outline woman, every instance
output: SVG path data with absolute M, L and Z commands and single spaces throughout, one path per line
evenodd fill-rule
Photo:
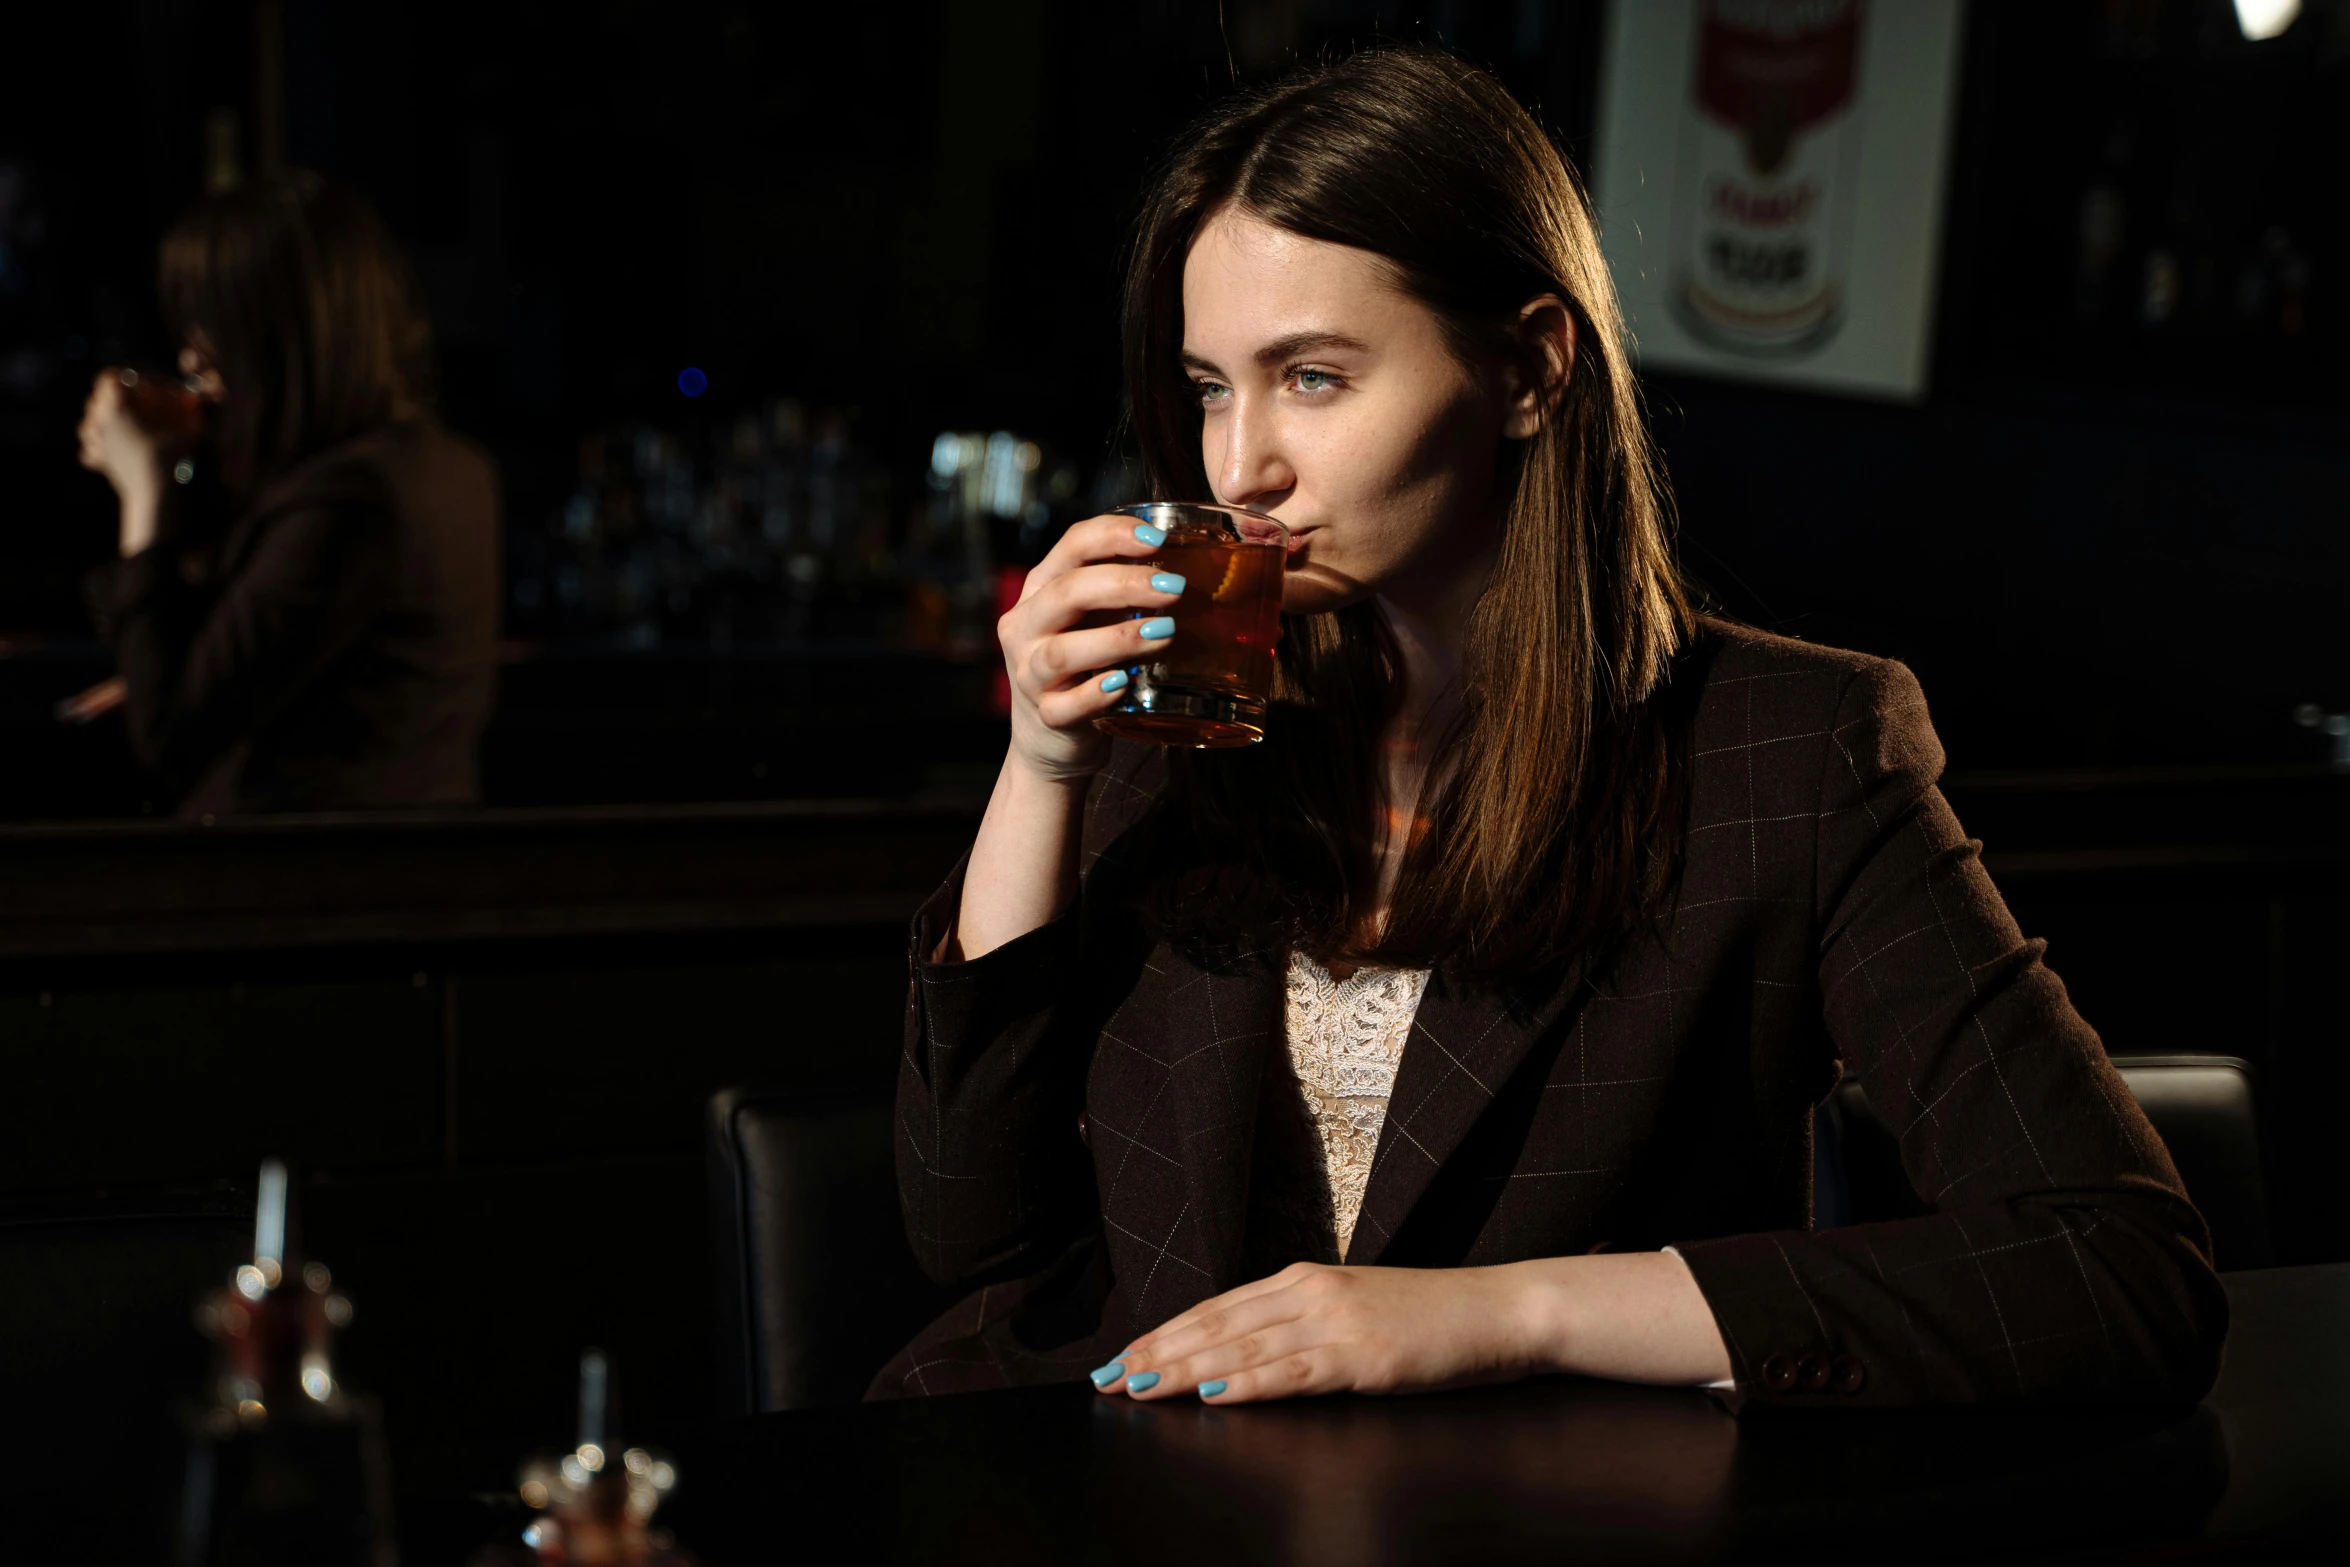
M 2197 1398 L 2214 1378 L 2225 1313 L 2204 1229 L 2151 1127 L 2000 902 L 1934 785 L 1942 755 L 1905 669 L 1693 616 L 1677 578 L 1612 291 L 1581 196 L 1539 127 L 1490 79 L 1440 54 L 1391 50 L 1316 70 L 1215 113 L 1182 144 L 1144 214 L 1125 304 L 1135 421 L 1159 491 L 1269 510 L 1295 532 L 1275 723 L 1254 752 L 1173 753 L 1106 741 L 1089 725 L 1165 621 L 1148 530 L 1110 516 L 1071 529 L 1000 626 L 1015 695 L 1012 745 L 968 861 L 918 916 L 898 1122 L 907 1231 L 932 1276 L 972 1292 L 881 1373 L 877 1396 L 1090 1376 L 1106 1393 L 1233 1402 L 1339 1390 L 1400 1391 L 1553 1372 L 1718 1387 L 1738 1401 L 1869 1404 Z M 1810 1116 L 1842 1065 L 1884 1110 L 1932 1216 L 1840 1230 L 1809 1229 Z
M 164 239 L 159 268 L 162 307 L 184 371 L 210 405 L 209 434 L 192 453 L 133 419 L 116 373 L 101 372 L 80 426 L 81 462 L 107 476 L 120 498 L 119 559 L 94 586 L 100 618 L 116 649 L 133 749 L 190 817 L 226 812 L 454 804 L 478 798 L 477 748 L 493 695 L 500 545 L 496 480 L 487 458 L 431 418 L 428 328 L 405 261 L 363 201 L 306 171 L 203 200 Z

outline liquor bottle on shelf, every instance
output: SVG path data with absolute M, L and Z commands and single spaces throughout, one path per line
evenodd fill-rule
M 2085 326 L 2096 326 L 2111 314 L 2116 274 L 2127 244 L 2130 216 L 2127 181 L 2134 138 L 2127 124 L 2116 124 L 2105 137 L 2098 169 L 2082 193 L 2079 204 L 2074 309 L 2075 318 Z
M 517 559 L 515 603 L 524 621 L 553 621 L 567 632 L 633 649 L 706 642 L 712 646 L 870 636 L 900 585 L 886 476 L 854 439 L 849 416 L 835 409 L 814 415 L 793 399 L 775 399 L 689 440 L 650 425 L 623 426 L 582 440 L 577 488 Z
M 2272 225 L 2263 235 L 2262 246 L 2275 301 L 2273 325 L 2284 336 L 2297 337 L 2308 331 L 2310 314 L 2309 296 L 2314 270 L 2308 258 L 2281 225 Z

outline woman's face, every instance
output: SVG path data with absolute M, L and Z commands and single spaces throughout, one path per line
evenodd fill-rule
M 1283 605 L 1291 613 L 1322 613 L 1375 593 L 1399 602 L 1443 594 L 1466 572 L 1484 573 L 1498 529 L 1492 490 L 1513 387 L 1499 366 L 1478 370 L 1460 363 L 1436 314 L 1397 287 L 1388 264 L 1370 253 L 1300 236 L 1226 207 L 1204 226 L 1190 253 L 1183 278 L 1184 360 L 1201 402 L 1203 463 L 1218 500 L 1274 514 L 1297 540 Z

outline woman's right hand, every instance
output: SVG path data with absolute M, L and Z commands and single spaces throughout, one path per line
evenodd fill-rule
M 119 493 L 158 486 L 163 465 L 161 443 L 136 420 L 125 396 L 120 371 L 111 367 L 98 371 L 76 432 L 79 464 L 106 477 Z
M 1184 588 L 1183 578 L 1140 563 L 1165 543 L 1161 530 L 1126 515 L 1103 515 L 1074 524 L 1026 579 L 1020 600 L 997 624 L 1012 692 L 1011 759 L 1044 780 L 1062 783 L 1086 780 L 1107 762 L 1110 741 L 1091 721 L 1120 702 L 1127 664 L 1164 645 L 1175 629 L 1167 615 Z M 1134 619 L 1132 610 L 1158 612 Z
M 126 558 L 144 552 L 155 541 L 169 456 L 161 442 L 138 422 L 125 396 L 120 371 L 111 367 L 98 372 L 76 433 L 80 465 L 104 475 L 121 501 L 118 538 L 120 554 Z

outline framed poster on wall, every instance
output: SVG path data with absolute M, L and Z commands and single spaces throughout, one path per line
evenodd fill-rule
M 1961 0 L 1610 0 L 1593 183 L 1603 242 L 1643 366 L 1911 401 L 1925 395 L 1961 27 Z

